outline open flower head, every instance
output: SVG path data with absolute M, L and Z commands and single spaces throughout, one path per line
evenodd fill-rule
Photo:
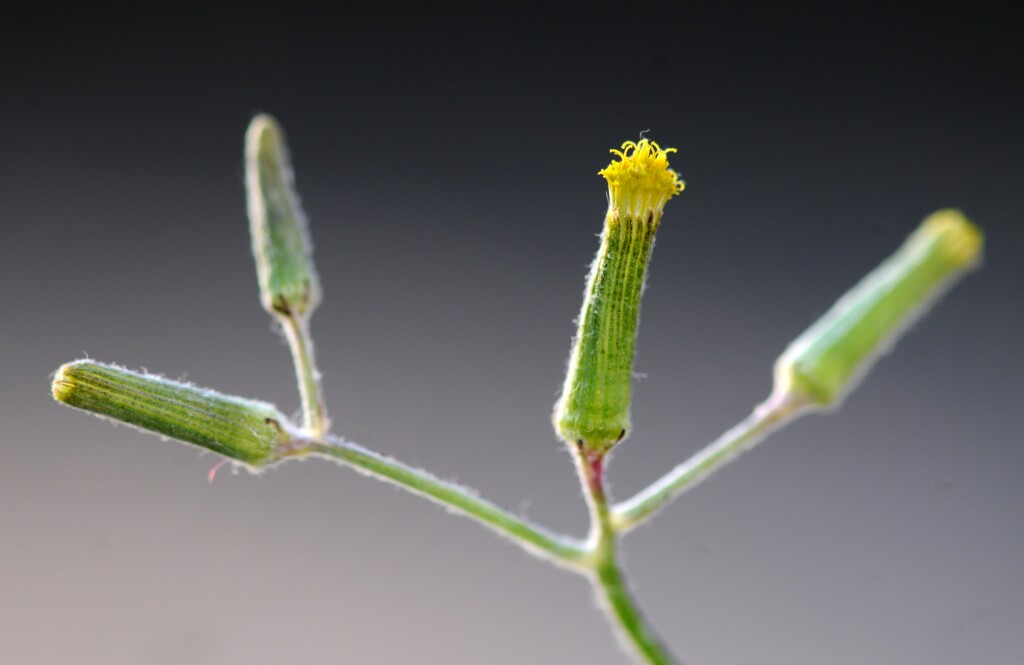
M 628 141 L 622 144 L 621 150 L 610 150 L 618 158 L 598 173 L 607 180 L 609 188 L 609 212 L 639 218 L 647 215 L 649 210 L 655 217 L 659 218 L 668 199 L 682 191 L 685 185 L 676 172 L 669 168 L 668 153 L 677 152 L 675 148 L 662 149 L 657 143 L 642 138 L 639 142 Z

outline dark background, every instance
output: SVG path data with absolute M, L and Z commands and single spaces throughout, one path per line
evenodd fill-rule
M 624 663 L 582 580 L 536 562 L 467 521 L 328 464 L 292 464 L 257 478 L 227 473 L 206 484 L 215 458 L 57 407 L 48 396 L 48 377 L 61 362 L 87 355 L 296 408 L 290 361 L 258 305 L 244 212 L 241 136 L 252 113 L 274 112 L 287 130 L 326 292 L 313 327 L 336 432 L 470 485 L 549 526 L 582 535 L 586 518 L 569 462 L 548 425 L 605 204 L 601 169 L 616 145 L 641 133 L 680 150 L 672 159 L 688 189 L 669 204 L 656 248 L 639 343 L 633 438 L 620 449 L 611 472 L 617 495 L 628 496 L 739 419 L 769 391 L 771 363 L 786 344 L 937 207 L 959 206 L 988 233 L 986 265 L 956 288 L 879 366 L 837 414 L 800 421 L 624 541 L 628 568 L 641 603 L 673 648 L 691 664 L 791 663 L 1012 664 L 1024 654 L 1024 584 L 1021 257 L 1024 50 L 1013 17 L 961 5 L 917 10 L 843 3 L 812 9 L 716 3 L 620 6 L 614 14 L 562 10 L 344 8 L 322 15 L 303 9 L 54 10 L 24 2 L 3 10 L 0 31 L 0 312 L 0 661 L 15 663 Z

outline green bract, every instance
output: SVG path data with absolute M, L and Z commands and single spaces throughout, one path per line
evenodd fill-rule
M 825 406 L 837 403 L 852 389 L 879 355 L 891 349 L 898 338 L 956 279 L 978 264 L 982 254 L 983 234 L 958 210 L 941 210 L 929 216 L 892 256 L 880 265 L 835 303 L 831 309 L 793 342 L 777 361 L 775 368 L 776 391 L 799 396 L 813 404 Z
M 251 237 L 262 303 L 265 309 L 272 314 L 310 315 L 320 302 L 321 292 L 319 279 L 312 260 L 312 249 L 305 217 L 294 188 L 294 178 L 287 149 L 281 128 L 273 117 L 264 114 L 253 118 L 246 136 L 246 178 Z
M 135 372 L 119 367 L 85 360 L 64 364 L 58 371 L 52 385 L 53 396 L 59 402 L 210 450 L 237 461 L 258 466 L 274 460 L 282 447 L 291 441 L 289 421 L 273 406 L 263 402 L 230 396 L 152 375 Z

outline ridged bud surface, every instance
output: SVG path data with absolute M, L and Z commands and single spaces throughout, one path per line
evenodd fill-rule
M 630 414 L 632 371 L 642 292 L 656 232 L 660 224 L 665 203 L 684 187 L 675 172 L 668 168 L 667 156 L 673 149 L 663 150 L 645 139 L 637 143 L 627 142 L 621 151 L 612 151 L 620 158 L 601 172 L 609 184 L 609 206 L 598 252 L 590 271 L 562 394 L 555 406 L 553 420 L 556 431 L 562 439 L 589 452 L 602 454 L 627 436 L 631 428 Z
M 210 450 L 229 458 L 255 466 L 274 460 L 280 448 L 291 441 L 290 424 L 275 407 L 267 403 L 225 395 L 161 377 L 86 360 L 80 360 L 61 366 L 52 382 L 52 392 L 55 399 L 64 404 Z
M 776 362 L 775 371 L 776 392 L 793 394 L 812 404 L 826 406 L 838 403 L 870 368 L 876 358 L 889 350 L 908 327 L 961 276 L 980 262 L 984 235 L 958 210 L 941 210 L 929 216 L 897 251 L 836 302 L 831 309 L 793 342 Z
M 253 118 L 246 135 L 246 184 L 253 254 L 255 259 L 262 305 L 270 313 L 308 317 L 320 302 L 321 290 L 319 279 L 312 259 L 312 248 L 306 220 L 294 187 L 294 179 L 288 151 L 281 128 L 274 118 L 264 114 Z

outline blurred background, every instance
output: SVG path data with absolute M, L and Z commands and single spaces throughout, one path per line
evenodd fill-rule
M 0 277 L 5 291 L 0 338 L 0 663 L 446 663 L 625 663 L 582 579 L 541 564 L 466 520 L 327 463 L 290 464 L 257 478 L 224 472 L 207 484 L 215 457 L 58 407 L 49 396 L 49 377 L 61 363 L 86 355 L 297 408 L 289 356 L 258 303 L 244 208 L 241 137 L 253 113 L 273 112 L 287 130 L 326 294 L 312 325 L 336 433 L 477 488 L 497 502 L 556 529 L 583 535 L 586 517 L 571 466 L 548 424 L 604 211 L 607 150 L 641 133 L 679 150 L 672 161 L 688 188 L 669 204 L 654 255 L 638 348 L 633 437 L 619 449 L 610 472 L 615 494 L 626 498 L 733 424 L 769 392 L 771 363 L 787 344 L 937 207 L 959 206 L 988 233 L 986 265 L 959 285 L 882 361 L 838 413 L 803 419 L 674 505 L 623 543 L 633 586 L 651 621 L 690 664 L 1024 663 L 1022 316 L 1024 53 L 1011 18 L 961 5 L 916 11 L 845 4 L 808 10 L 716 3 L 621 8 L 613 15 L 562 10 L 347 8 L 341 18 L 285 5 L 254 11 L 158 4 L 120 14 L 86 4 L 70 12 L 24 2 L 5 6 L 0 24 Z

